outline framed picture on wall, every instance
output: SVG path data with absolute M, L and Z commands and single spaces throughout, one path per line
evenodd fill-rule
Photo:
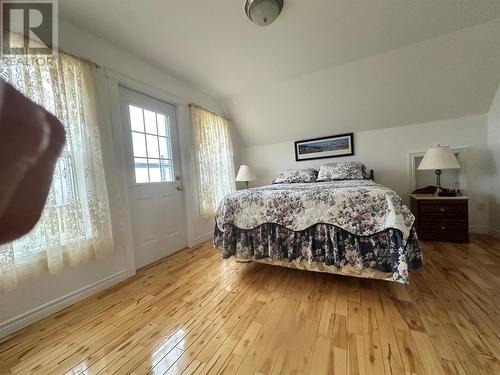
M 316 159 L 328 158 L 354 155 L 354 150 L 353 133 L 349 133 L 343 134 L 319 138 L 303 140 L 294 142 L 295 150 L 295 155 L 296 161 L 300 161 Z

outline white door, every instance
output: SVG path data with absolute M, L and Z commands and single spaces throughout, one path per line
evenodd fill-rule
M 126 126 L 124 143 L 127 157 L 128 169 L 127 168 L 130 203 L 130 213 L 133 233 L 136 269 L 143 267 L 167 256 L 185 247 L 186 243 L 184 201 L 180 166 L 175 113 L 175 107 L 169 104 L 124 88 L 120 88 L 123 122 Z

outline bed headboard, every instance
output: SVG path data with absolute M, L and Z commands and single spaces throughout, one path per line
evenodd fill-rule
M 374 171 L 372 168 L 369 172 L 369 176 L 370 180 L 374 181 Z

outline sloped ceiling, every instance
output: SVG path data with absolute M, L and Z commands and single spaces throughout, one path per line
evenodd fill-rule
M 284 11 L 275 23 L 267 27 L 258 27 L 245 18 L 242 0 L 144 0 L 60 0 L 60 6 L 63 17 L 81 27 L 219 98 L 224 103 L 245 145 L 257 145 L 330 134 L 338 132 L 390 127 L 486 112 L 496 89 L 500 75 L 500 0 L 439 0 L 425 1 L 401 0 L 285 0 Z
M 226 107 L 230 109 L 232 119 L 246 145 L 250 146 L 319 137 L 333 134 L 415 124 L 488 112 L 492 100 L 499 85 L 500 69 L 500 21 L 484 24 L 343 65 L 316 72 L 268 86 L 264 89 L 233 98 L 226 102 Z

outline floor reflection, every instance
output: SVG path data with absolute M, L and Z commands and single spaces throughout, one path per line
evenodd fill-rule
M 174 334 L 163 339 L 163 340 L 157 347 L 151 355 L 152 374 L 161 374 L 165 373 L 175 360 L 176 360 L 183 354 L 183 350 L 178 347 L 182 347 L 182 343 L 184 338 L 189 332 L 181 326 Z
M 89 365 L 85 362 L 87 361 L 84 361 L 80 363 L 72 368 L 72 369 L 65 373 L 65 375 L 89 375 L 88 369 Z

